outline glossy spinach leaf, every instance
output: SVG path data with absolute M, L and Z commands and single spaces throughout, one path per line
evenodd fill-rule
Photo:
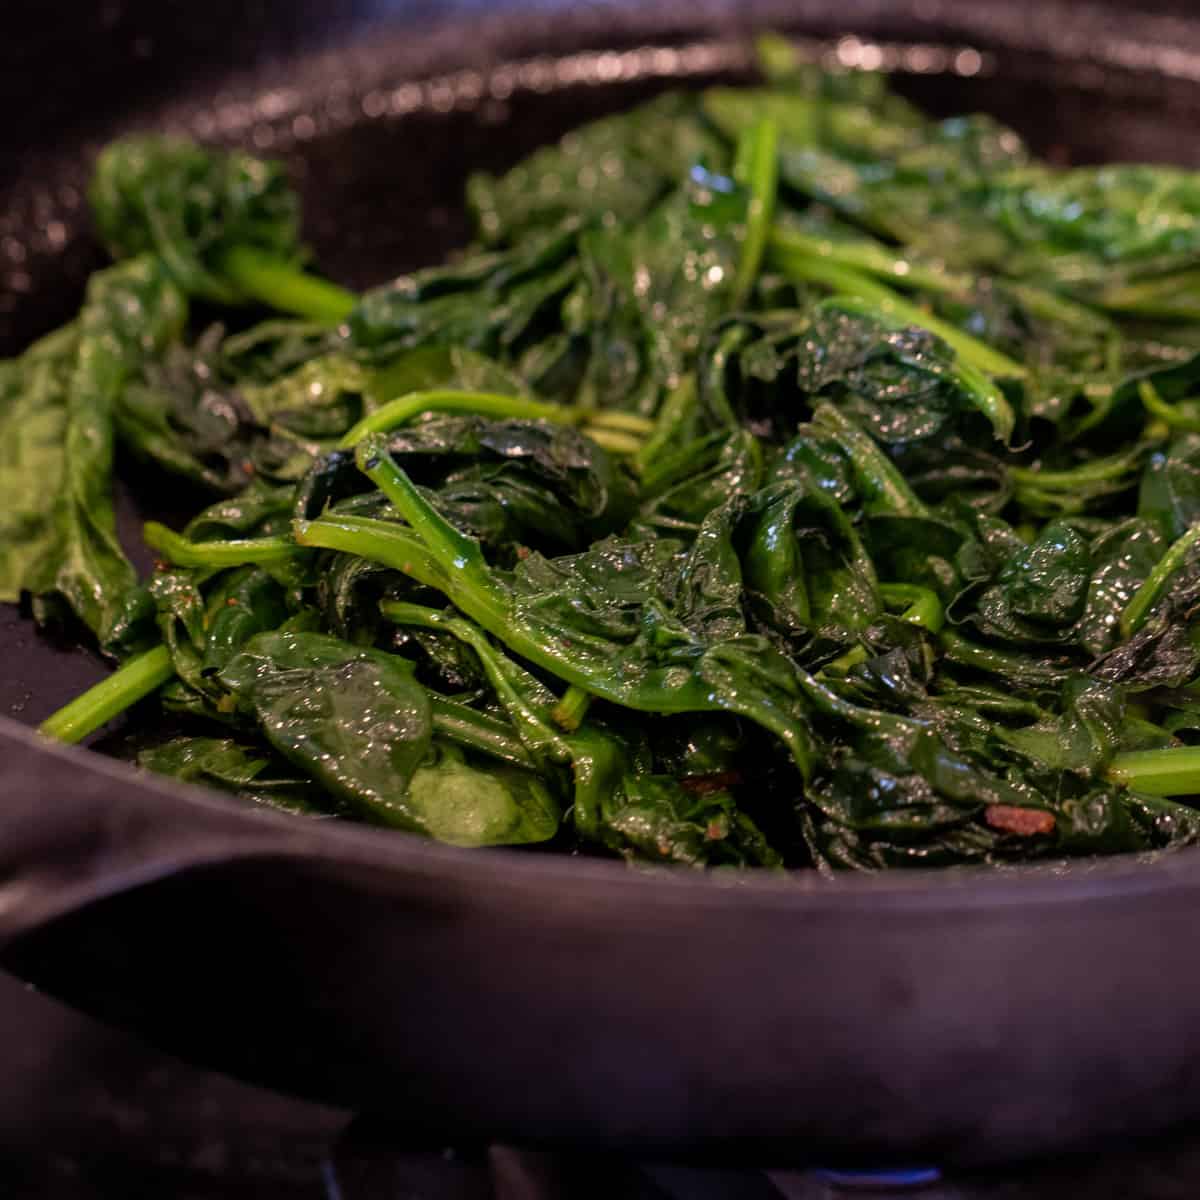
M 277 259 L 292 260 L 298 258 L 299 203 L 280 164 L 267 162 L 240 151 L 216 151 L 184 140 L 144 134 L 114 142 L 103 151 L 97 161 L 89 193 L 90 205 L 103 240 L 116 259 L 151 253 L 161 261 L 176 285 L 189 294 L 224 303 L 238 300 L 242 295 L 225 268 L 224 255 L 236 247 L 249 247 Z
M 124 386 L 148 359 L 178 336 L 186 315 L 185 300 L 156 260 L 137 258 L 93 275 L 76 323 L 45 340 L 0 372 L 5 403 L 0 412 L 0 439 L 5 447 L 6 515 L 0 519 L 0 599 L 31 593 L 44 616 L 55 602 L 64 604 L 93 632 L 103 648 L 116 652 L 142 639 L 151 608 L 117 537 L 112 496 L 115 406 Z

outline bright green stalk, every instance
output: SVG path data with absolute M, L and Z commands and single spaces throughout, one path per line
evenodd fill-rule
M 157 522 L 145 523 L 143 534 L 146 544 L 178 566 L 220 568 L 251 563 L 266 565 L 293 560 L 304 551 L 293 542 L 281 537 L 270 537 L 221 541 L 192 542 Z
M 1003 289 L 1017 299 L 1033 316 L 1086 333 L 1098 334 L 1113 333 L 1115 329 L 1113 322 L 1104 315 L 1077 301 L 1069 299 L 1054 292 L 1025 283 L 1005 279 L 1001 285 Z
M 718 710 L 722 707 L 711 698 L 711 689 L 693 675 L 679 682 L 677 670 L 652 669 L 634 681 L 623 681 L 607 659 L 589 655 L 579 646 L 564 648 L 551 639 L 539 637 L 518 614 L 511 592 L 486 562 L 478 542 L 455 530 L 426 500 L 388 453 L 385 440 L 377 434 L 357 446 L 358 465 L 399 511 L 423 545 L 441 580 L 437 585 L 461 611 L 507 646 L 513 653 L 546 670 L 567 683 L 627 707 L 645 711 L 677 712 Z M 403 555 L 376 541 L 345 536 L 337 547 L 401 569 L 428 583 L 434 580 L 417 575 Z M 297 538 L 307 544 L 329 544 L 312 537 L 325 520 L 313 522 Z
M 559 731 L 537 710 L 528 693 L 520 687 L 522 672 L 518 670 L 518 678 L 513 679 L 513 664 L 497 651 L 479 627 L 454 615 L 407 602 L 384 600 L 379 607 L 384 617 L 398 624 L 448 632 L 474 650 L 489 682 L 513 723 L 521 740 L 532 754 L 563 762 L 570 758 L 570 753 Z M 532 679 L 526 676 L 524 682 L 531 683 Z
M 317 276 L 310 275 L 293 265 L 249 247 L 233 247 L 224 257 L 221 264 L 222 271 L 244 295 L 280 311 L 324 323 L 337 324 L 346 319 L 358 304 L 358 297 L 353 293 Z
M 636 467 L 644 475 L 651 464 L 660 460 L 664 453 L 668 451 L 696 402 L 697 388 L 695 374 L 687 374 L 668 392 L 662 402 L 652 432 L 637 454 Z
M 868 239 L 842 240 L 816 237 L 778 223 L 771 232 L 769 247 L 782 258 L 809 258 L 886 279 L 895 286 L 912 288 L 959 297 L 970 290 L 973 281 L 969 276 L 951 274 L 943 269 L 914 262 L 904 252 Z
M 1127 752 L 1114 757 L 1107 769 L 1107 775 L 1111 780 L 1135 791 L 1154 796 L 1200 795 L 1200 746 L 1183 746 L 1173 748 Z
M 534 760 L 507 723 L 430 691 L 429 695 L 433 728 L 438 733 L 462 745 L 514 765 L 529 768 L 535 766 Z
M 934 333 L 954 349 L 961 362 L 989 375 L 1018 378 L 1027 376 L 1025 367 L 983 342 L 902 297 L 891 289 L 862 272 L 835 262 L 795 251 L 775 248 L 771 256 L 771 263 L 788 277 L 818 284 L 835 292 L 840 304 L 843 299 L 872 302 L 879 309 L 861 308 L 862 314 L 890 321 L 897 326 L 914 325 Z
M 1200 308 L 1195 289 L 1200 288 L 1200 269 L 1190 269 L 1142 281 L 1106 289 L 1099 293 L 1098 303 L 1110 311 L 1152 318 L 1197 320 L 1200 316 Z
M 1192 527 L 1171 545 L 1123 610 L 1120 620 L 1120 633 L 1126 640 L 1141 628 L 1150 612 L 1160 598 L 1173 575 L 1184 565 L 1190 553 L 1200 540 L 1200 523 Z
M 1032 467 L 1009 466 L 1008 473 L 1015 483 L 1049 490 L 1057 489 L 1070 490 L 1080 485 L 1106 481 L 1119 478 L 1130 471 L 1132 463 L 1129 451 L 1120 454 L 1095 459 L 1078 467 L 1055 471 Z
M 736 308 L 742 307 L 749 297 L 761 267 L 773 219 L 777 193 L 779 132 L 776 120 L 765 116 L 745 132 L 739 145 L 734 175 L 738 182 L 749 189 L 750 195 L 745 234 L 733 290 L 732 305 Z
M 1143 379 L 1138 384 L 1138 393 L 1147 412 L 1162 421 L 1171 428 L 1180 429 L 1191 432 L 1200 431 L 1200 418 L 1189 415 L 1181 411 L 1177 405 L 1170 404 L 1162 398 L 1149 379 Z
M 641 440 L 635 436 L 610 430 L 586 427 L 583 432 L 602 448 L 614 454 L 634 456 L 640 451 L 642 444 Z
M 567 732 L 573 732 L 578 729 L 584 718 L 593 699 L 589 693 L 575 686 L 571 686 L 556 705 L 551 714 L 556 723 Z
M 371 433 L 385 432 L 403 425 L 423 413 L 442 412 L 468 413 L 500 418 L 543 419 L 564 423 L 575 423 L 575 412 L 561 406 L 512 395 L 448 389 L 439 389 L 410 393 L 390 401 L 362 418 L 344 435 L 339 444 L 343 448 L 352 448 Z
M 590 434 L 593 430 L 605 429 L 645 436 L 655 432 L 655 421 L 639 414 L 614 410 L 592 409 L 580 409 Z
M 170 653 L 166 646 L 161 645 L 131 659 L 106 678 L 47 718 L 40 726 L 40 732 L 61 742 L 76 743 L 173 678 L 175 670 Z
M 441 567 L 432 557 L 419 537 L 408 527 L 373 518 L 328 514 L 311 521 L 294 523 L 294 533 L 297 543 L 303 546 L 335 550 L 357 555 L 393 568 L 430 587 L 443 591 L 450 585 Z
M 392 400 L 365 416 L 346 433 L 339 443 L 340 448 L 353 448 L 369 434 L 390 431 L 425 413 L 466 413 L 502 419 L 547 420 L 555 423 L 579 427 L 598 444 L 615 453 L 634 454 L 642 448 L 641 436 L 651 432 L 655 426 L 649 419 L 634 414 L 565 406 L 514 395 L 447 389 L 436 389 L 410 393 Z

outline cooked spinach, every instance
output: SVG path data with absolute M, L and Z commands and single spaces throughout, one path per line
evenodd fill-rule
M 452 260 L 354 295 L 302 270 L 298 204 L 279 165 L 154 137 L 119 141 L 101 154 L 91 194 L 98 229 L 118 263 L 93 277 L 78 318 L 0 369 L 0 599 L 30 597 L 39 620 L 73 611 L 119 669 L 44 725 L 48 734 L 75 741 L 154 692 L 184 730 L 143 750 L 143 766 L 289 811 L 347 816 L 464 845 L 535 843 L 687 865 L 868 869 L 1001 862 L 1178 847 L 1200 834 L 1200 358 L 1194 351 L 1200 308 L 1200 181 L 1189 171 L 1136 165 L 1064 170 L 1033 161 L 1017 134 L 982 116 L 930 121 L 870 73 L 827 74 L 802 64 L 778 37 L 763 42 L 764 86 L 670 95 L 576 131 L 499 176 L 476 176 L 467 188 L 480 239 Z M 110 481 L 116 440 L 134 454 L 210 492 L 213 503 L 180 532 L 149 523 L 144 536 L 163 561 L 139 584 L 115 539 Z

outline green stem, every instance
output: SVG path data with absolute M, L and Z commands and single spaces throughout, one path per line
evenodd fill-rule
M 251 247 L 234 247 L 225 254 L 221 264 L 223 272 L 245 296 L 283 312 L 325 323 L 337 324 L 346 319 L 358 304 L 358 297 L 353 293 L 319 277 L 308 274 L 292 264 L 273 257 Z
M 161 645 L 131 659 L 106 678 L 47 718 L 40 726 L 41 733 L 66 743 L 76 743 L 173 678 L 175 670 L 168 647 Z
M 1200 523 L 1191 528 L 1171 545 L 1127 604 L 1120 617 L 1120 630 L 1122 638 L 1127 639 L 1141 628 L 1154 605 L 1158 602 L 1171 578 L 1184 564 L 1192 550 L 1200 540 Z
M 821 674 L 839 676 L 845 675 L 854 667 L 867 660 L 869 652 L 861 645 L 856 645 L 837 658 L 831 661 L 822 669 Z
M 589 708 L 593 698 L 589 693 L 575 686 L 570 686 L 553 710 L 551 714 L 555 722 L 567 732 L 573 732 L 579 728 Z
M 678 668 L 650 668 L 627 680 L 612 664 L 612 647 L 596 648 L 531 629 L 518 613 L 507 584 L 487 565 L 478 543 L 455 530 L 430 505 L 386 451 L 386 444 L 377 434 L 357 447 L 358 465 L 393 504 L 425 546 L 427 556 L 442 579 L 432 585 L 440 588 L 460 611 L 504 644 L 511 652 L 572 685 L 631 709 L 660 712 L 711 711 L 728 708 L 711 695 L 711 688 L 692 674 L 681 678 Z M 420 576 L 384 539 L 360 539 L 342 536 L 337 547 Z M 317 544 L 311 536 L 326 518 L 311 523 L 297 538 L 307 544 Z
M 1200 795 L 1200 746 L 1185 746 L 1165 749 L 1126 752 L 1115 756 L 1107 768 L 1107 775 L 1111 780 L 1132 790 L 1154 796 Z
M 584 423 L 591 429 L 607 429 L 634 434 L 644 437 L 654 433 L 656 426 L 655 421 L 637 414 L 615 410 L 593 409 L 581 409 Z
M 295 523 L 294 530 L 297 543 L 306 546 L 334 550 L 356 555 L 398 570 L 421 583 L 443 592 L 449 586 L 445 573 L 413 531 L 405 526 L 388 521 L 365 517 L 325 515 L 312 521 Z
M 918 326 L 934 333 L 954 349 L 962 362 L 990 375 L 1018 378 L 1026 377 L 1027 371 L 1022 365 L 983 342 L 902 297 L 891 289 L 859 271 L 836 263 L 789 250 L 777 250 L 771 257 L 771 263 L 788 277 L 819 284 L 848 299 L 873 302 L 881 311 L 879 315 L 865 309 L 863 314 L 890 317 L 895 324 Z
M 697 400 L 697 384 L 694 374 L 687 374 L 668 392 L 661 405 L 651 434 L 638 452 L 636 466 L 640 473 L 646 474 L 651 464 L 657 462 L 677 438 Z
M 433 728 L 438 733 L 460 744 L 514 765 L 529 768 L 535 766 L 534 760 L 509 725 L 502 721 L 433 692 L 429 692 Z
M 583 432 L 605 450 L 615 454 L 635 456 L 640 452 L 643 443 L 638 437 L 628 434 L 620 433 L 610 430 L 589 427 L 584 428 Z
M 1105 315 L 1079 302 L 1035 286 L 1006 279 L 1001 286 L 1034 316 L 1082 332 L 1096 335 L 1114 332 L 1114 325 Z
M 975 644 L 944 627 L 938 636 L 942 650 L 950 662 L 979 671 L 1024 680 L 1039 686 L 1060 688 L 1066 666 L 1060 662 L 1042 662 L 1019 653 Z
M 1147 412 L 1163 421 L 1169 427 L 1190 432 L 1200 431 L 1200 417 L 1189 416 L 1176 405 L 1170 404 L 1163 399 L 1149 379 L 1142 379 L 1138 384 L 1139 396 Z
M 1136 463 L 1127 452 L 1122 454 L 1096 459 L 1079 467 L 1056 471 L 1050 471 L 1037 467 L 1012 466 L 1008 468 L 1011 479 L 1017 484 L 1025 484 L 1047 490 L 1055 489 L 1070 490 L 1082 484 L 1101 482 L 1117 478 L 1129 472 Z
M 1195 319 L 1200 316 L 1200 303 L 1191 289 L 1200 288 L 1200 270 L 1190 269 L 1151 279 L 1107 289 L 1100 293 L 1098 301 L 1103 307 L 1111 311 L 1153 318 L 1178 319 Z
M 879 585 L 879 593 L 886 606 L 893 607 L 907 606 L 901 615 L 901 619 L 936 633 L 940 631 L 944 623 L 944 609 L 939 597 L 932 589 L 913 584 L 899 583 L 884 583 Z
M 961 296 L 969 292 L 974 282 L 969 276 L 951 274 L 943 269 L 914 262 L 907 256 L 879 242 L 863 239 L 845 241 L 812 236 L 784 226 L 776 225 L 770 236 L 770 249 L 781 257 L 789 256 L 806 257 L 886 279 L 895 286 L 913 288 L 951 296 Z
M 654 429 L 653 421 L 635 414 L 570 407 L 513 395 L 449 389 L 437 389 L 410 393 L 387 402 L 361 419 L 342 437 L 339 448 L 353 448 L 369 434 L 388 432 L 426 413 L 466 413 L 501 419 L 546 420 L 570 426 L 582 426 L 585 433 L 604 448 L 620 454 L 636 454 L 642 447 L 641 437 Z
M 474 649 L 489 682 L 513 723 L 523 743 L 532 754 L 563 762 L 570 760 L 570 751 L 560 734 L 530 696 L 528 686 L 541 687 L 496 649 L 482 629 L 461 617 L 407 602 L 383 600 L 379 609 L 385 618 L 401 625 L 412 625 L 447 632 Z
M 512 395 L 448 389 L 439 389 L 410 393 L 390 401 L 365 416 L 344 435 L 339 444 L 340 448 L 352 448 L 371 433 L 386 432 L 402 425 L 424 413 L 437 412 L 467 413 L 500 418 L 531 419 L 545 419 L 563 423 L 575 423 L 576 417 L 574 411 L 561 406 Z
M 249 563 L 268 564 L 290 561 L 304 552 L 293 541 L 280 537 L 270 537 L 221 541 L 192 542 L 157 522 L 145 523 L 143 534 L 146 544 L 176 565 L 203 568 L 221 568 Z
M 776 120 L 765 116 L 744 132 L 739 145 L 734 175 L 738 182 L 749 189 L 750 197 L 746 221 L 746 231 L 736 274 L 731 301 L 733 308 L 741 308 L 750 296 L 762 264 L 774 215 L 777 192 L 779 131 Z

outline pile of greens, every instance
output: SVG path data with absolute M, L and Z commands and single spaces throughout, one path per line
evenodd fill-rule
M 658 862 L 863 869 L 993 862 L 1178 847 L 1200 836 L 1200 552 L 1200 174 L 1143 166 L 1055 169 L 1032 160 L 1016 134 L 981 116 L 933 122 L 868 73 L 826 74 L 798 64 L 782 41 L 764 40 L 764 86 L 669 95 L 578 130 L 500 177 L 476 176 L 468 188 L 480 240 L 451 261 L 354 296 L 304 270 L 296 200 L 278 165 L 149 136 L 117 142 L 100 156 L 90 202 L 116 264 L 92 276 L 78 318 L 0 367 L 0 600 L 29 596 L 38 620 L 79 619 L 120 669 L 45 724 L 47 734 L 76 741 L 151 692 L 184 730 L 142 752 L 143 766 L 297 812 L 345 815 L 463 845 L 544 843 Z M 151 522 L 144 535 L 162 561 L 139 583 L 116 538 L 110 479 L 116 445 L 211 492 L 215 502 L 178 533 Z

